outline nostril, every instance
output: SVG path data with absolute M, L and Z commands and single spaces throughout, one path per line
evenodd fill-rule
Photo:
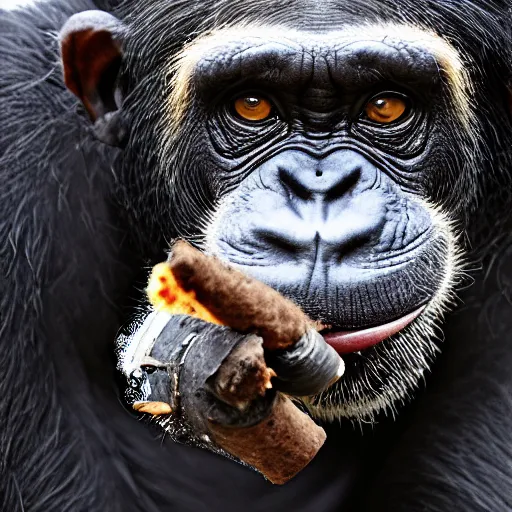
M 281 182 L 289 191 L 291 193 L 297 197 L 304 200 L 308 200 L 312 198 L 312 194 L 311 190 L 301 183 L 289 172 L 284 169 L 280 168 L 279 171 L 279 178 Z
M 317 170 L 316 172 L 316 176 L 319 177 L 320 177 L 324 174 L 323 173 L 321 170 Z
M 345 175 L 325 193 L 325 200 L 328 202 L 333 201 L 340 198 L 345 195 L 348 191 L 356 185 L 359 180 L 361 176 L 361 167 L 356 167 L 350 172 Z

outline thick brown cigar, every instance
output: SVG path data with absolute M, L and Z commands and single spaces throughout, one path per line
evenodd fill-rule
M 183 241 L 178 241 L 174 245 L 168 262 L 156 266 L 148 286 L 148 293 L 150 300 L 157 309 L 162 309 L 171 313 L 186 313 L 216 323 L 229 326 L 240 332 L 255 333 L 263 338 L 265 348 L 271 350 L 288 348 L 301 338 L 312 323 L 299 307 L 268 286 L 223 263 L 216 258 L 207 256 Z M 176 291 L 176 286 L 185 292 L 185 298 Z

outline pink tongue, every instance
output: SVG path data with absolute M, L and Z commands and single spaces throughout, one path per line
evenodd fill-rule
M 371 347 L 382 341 L 401 330 L 418 317 L 425 307 L 423 306 L 415 311 L 392 322 L 371 328 L 354 331 L 343 331 L 331 332 L 324 335 L 325 341 L 335 349 L 340 354 L 355 352 Z

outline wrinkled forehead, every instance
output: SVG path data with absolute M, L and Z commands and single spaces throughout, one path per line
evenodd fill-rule
M 339 72 L 344 75 L 352 69 L 359 73 L 372 72 L 385 66 L 395 72 L 424 76 L 439 74 L 440 70 L 450 73 L 457 73 L 462 67 L 460 57 L 452 46 L 442 38 L 426 30 L 405 25 L 367 25 L 363 26 L 351 26 L 328 32 L 315 33 L 290 30 L 278 27 L 261 27 L 229 28 L 213 32 L 194 41 L 186 47 L 181 57 L 182 64 L 199 79 L 213 77 L 221 81 L 253 74 L 271 74 L 276 78 L 281 74 L 300 79 L 300 72 L 307 72 L 313 65 L 326 67 L 332 72 Z

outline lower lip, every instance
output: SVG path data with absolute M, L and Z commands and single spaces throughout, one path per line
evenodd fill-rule
M 419 316 L 426 306 L 424 306 L 411 313 L 392 322 L 371 328 L 354 331 L 340 331 L 327 333 L 323 336 L 326 342 L 330 345 L 340 354 L 352 353 L 366 349 L 379 343 L 403 329 Z

